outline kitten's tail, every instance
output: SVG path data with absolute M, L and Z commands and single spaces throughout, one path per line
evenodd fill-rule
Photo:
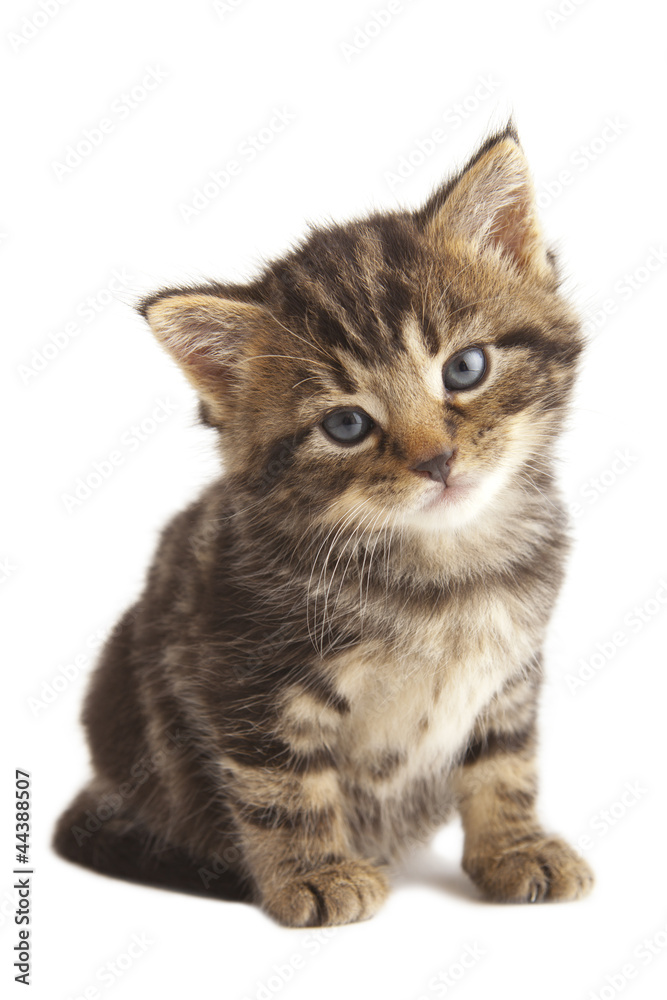
M 118 817 L 100 818 L 99 799 L 88 789 L 84 789 L 58 820 L 53 839 L 53 848 L 61 857 L 102 874 L 157 887 L 232 901 L 252 901 L 252 891 L 246 880 L 230 863 L 232 848 L 206 859 L 196 859 L 184 848 L 156 843 L 155 837 L 144 827 Z

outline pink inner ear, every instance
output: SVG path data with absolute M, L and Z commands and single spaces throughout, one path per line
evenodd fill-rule
M 528 199 L 525 195 L 524 198 L 502 208 L 497 214 L 491 231 L 489 235 L 492 244 L 509 253 L 518 264 L 525 263 L 527 246 L 535 235 L 532 230 L 530 204 Z
M 183 357 L 183 364 L 194 374 L 196 381 L 201 383 L 203 387 L 226 386 L 230 381 L 230 374 L 229 365 L 220 360 L 219 351 L 216 357 L 212 353 L 209 344 L 194 344 Z

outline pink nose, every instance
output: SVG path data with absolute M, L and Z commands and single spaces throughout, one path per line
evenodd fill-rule
M 426 473 L 433 481 L 440 482 L 445 486 L 448 477 L 451 470 L 450 465 L 455 452 L 451 449 L 447 449 L 441 453 L 424 461 L 413 467 L 413 471 L 420 473 Z

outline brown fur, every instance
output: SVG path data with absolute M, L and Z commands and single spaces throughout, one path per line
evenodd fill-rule
M 464 869 L 490 898 L 511 901 L 575 898 L 591 886 L 590 870 L 565 843 L 542 832 L 535 814 L 536 706 L 541 677 L 541 645 L 563 573 L 567 529 L 552 470 L 553 446 L 566 410 L 581 344 L 576 317 L 559 293 L 553 257 L 543 246 L 526 161 L 511 127 L 488 140 L 462 173 L 442 187 L 421 211 L 380 215 L 319 231 L 248 286 L 213 285 L 160 292 L 141 307 L 154 332 L 200 393 L 203 419 L 218 432 L 226 473 L 166 528 L 140 602 L 119 622 L 94 675 L 84 714 L 96 777 L 59 822 L 55 843 L 60 854 L 103 872 L 232 898 L 251 897 L 285 925 L 336 924 L 369 917 L 386 897 L 388 868 L 411 844 L 426 839 L 458 808 L 465 827 Z M 443 372 L 453 355 L 470 347 L 483 349 L 488 369 L 479 384 L 462 392 L 444 388 Z M 327 435 L 321 421 L 340 407 L 362 409 L 374 422 L 366 439 L 341 446 Z M 434 484 L 419 467 L 441 453 L 449 457 L 447 486 Z

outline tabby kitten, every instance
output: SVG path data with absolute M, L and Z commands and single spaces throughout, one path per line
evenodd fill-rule
M 83 713 L 96 775 L 60 819 L 54 844 L 61 855 L 106 874 L 258 902 L 274 919 L 291 926 L 340 924 L 370 917 L 386 897 L 391 866 L 411 844 L 425 840 L 457 809 L 465 830 L 463 868 L 488 898 L 511 902 L 575 899 L 592 887 L 591 870 L 563 840 L 544 832 L 536 816 L 536 719 L 544 633 L 563 575 L 567 525 L 553 475 L 553 450 L 569 399 L 582 340 L 576 316 L 561 296 L 554 259 L 541 238 L 529 169 L 511 124 L 487 140 L 465 168 L 416 212 L 391 212 L 316 231 L 249 285 L 208 285 L 162 291 L 143 302 L 140 312 L 199 393 L 202 419 L 217 430 L 226 472 L 165 529 L 143 595 L 113 630 L 92 681 Z

